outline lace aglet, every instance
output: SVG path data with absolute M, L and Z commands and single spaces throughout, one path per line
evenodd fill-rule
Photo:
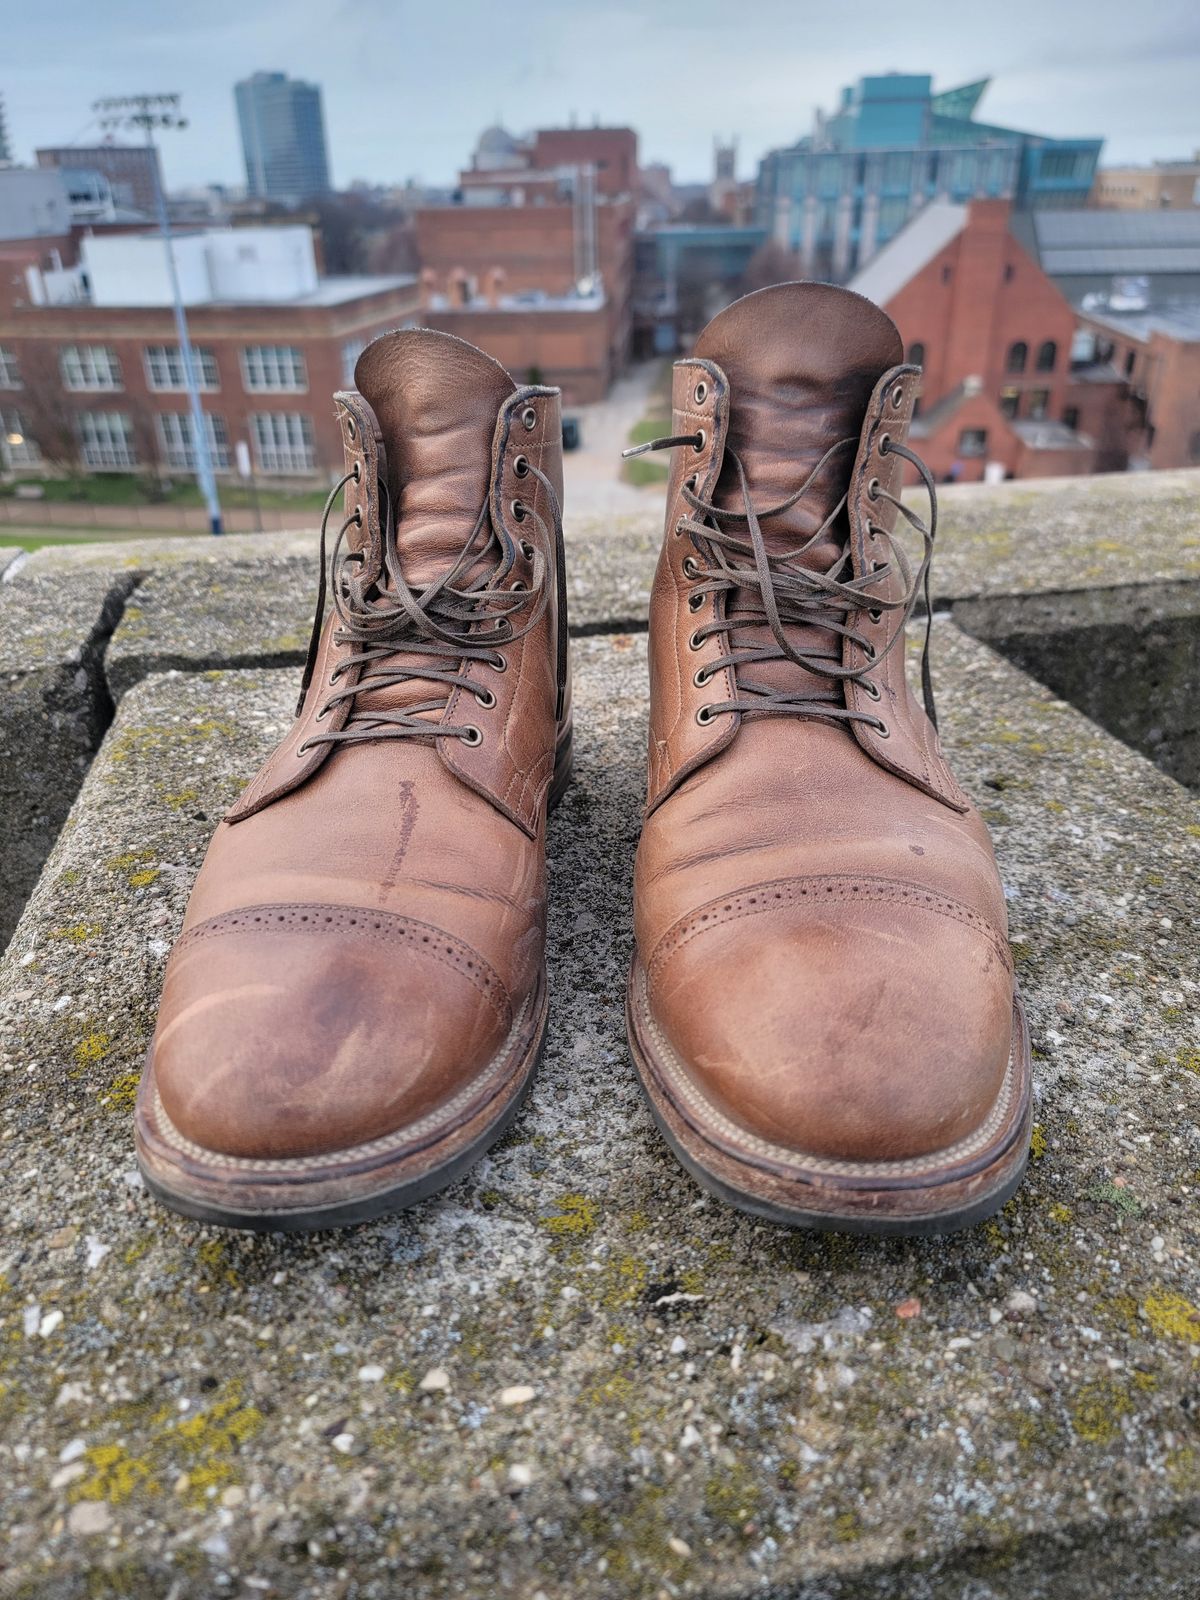
M 655 441 L 641 444 L 624 449 L 621 453 L 621 459 L 627 459 L 639 456 L 648 452 L 654 448 Z

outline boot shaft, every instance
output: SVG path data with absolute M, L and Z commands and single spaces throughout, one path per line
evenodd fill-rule
M 919 369 L 903 363 L 900 336 L 879 308 L 843 288 L 808 283 L 782 285 L 747 296 L 720 314 L 699 337 L 694 355 L 675 364 L 673 388 L 673 463 L 668 488 L 666 531 L 651 597 L 649 807 L 654 808 L 690 774 L 734 742 L 746 717 L 783 715 L 836 720 L 877 763 L 959 811 L 966 803 L 939 751 L 935 727 L 909 691 L 904 668 L 904 626 L 918 596 L 920 564 L 903 553 L 899 505 Z

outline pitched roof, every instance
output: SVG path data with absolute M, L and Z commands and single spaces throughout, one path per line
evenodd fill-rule
M 851 280 L 848 287 L 883 307 L 959 233 L 968 222 L 968 205 L 933 200 L 899 231 Z
M 1050 276 L 1087 275 L 1147 275 L 1200 272 L 1200 208 L 1187 211 L 1124 211 L 1080 208 L 1076 209 L 1037 209 L 1014 217 L 1014 230 Z

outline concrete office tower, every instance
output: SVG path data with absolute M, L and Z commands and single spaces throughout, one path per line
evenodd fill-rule
M 291 79 L 281 72 L 258 72 L 235 85 L 235 91 L 249 195 L 291 206 L 330 190 L 330 181 L 321 92 L 317 85 Z

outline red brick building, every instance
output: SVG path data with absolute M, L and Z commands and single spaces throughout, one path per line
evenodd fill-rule
M 878 253 L 849 286 L 883 307 L 900 328 L 908 359 L 923 367 L 925 376 L 913 433 L 917 448 L 938 478 L 976 481 L 988 474 L 1021 477 L 1082 473 L 1126 465 L 1129 416 L 1123 375 L 1103 365 L 1085 371 L 1071 361 L 1079 318 L 1067 299 L 1011 233 L 1008 201 L 978 201 L 966 206 L 934 202 Z
M 1129 399 L 1131 452 L 1138 465 L 1155 468 L 1200 466 L 1200 304 L 1181 303 L 1158 310 L 1131 311 L 1123 314 L 1112 310 L 1081 315 L 1080 334 L 1094 371 L 1107 371 L 1125 386 Z
M 157 234 L 87 242 L 92 252 L 87 283 L 78 267 L 47 265 L 44 241 L 38 241 L 41 266 L 10 246 L 0 260 L 0 464 L 19 471 L 74 462 L 90 471 L 194 471 L 195 454 L 173 313 L 156 275 L 165 270 Z M 260 295 L 253 294 L 253 269 L 244 296 L 214 294 L 204 301 L 184 259 L 189 331 L 198 364 L 212 456 L 219 473 L 235 471 L 237 442 L 248 444 L 256 472 L 272 478 L 326 478 L 341 469 L 342 450 L 330 395 L 350 384 L 357 354 L 374 335 L 417 320 L 419 295 L 416 278 L 316 278 L 315 263 L 301 261 L 303 276 L 290 295 L 276 271 Z M 189 237 L 194 245 L 214 241 L 240 260 L 255 248 L 256 229 Z M 138 298 L 141 285 L 124 279 L 145 265 L 145 303 L 111 303 Z M 119 246 L 123 254 L 115 272 L 103 270 L 103 250 Z
M 541 381 L 561 387 L 568 404 L 599 400 L 628 360 L 632 333 L 633 201 L 597 199 L 594 210 L 595 261 L 600 284 L 581 290 L 580 215 L 576 204 L 557 200 L 524 204 L 446 206 L 422 209 L 416 216 L 418 258 L 422 266 L 422 321 L 473 340 L 522 379 L 536 368 Z

